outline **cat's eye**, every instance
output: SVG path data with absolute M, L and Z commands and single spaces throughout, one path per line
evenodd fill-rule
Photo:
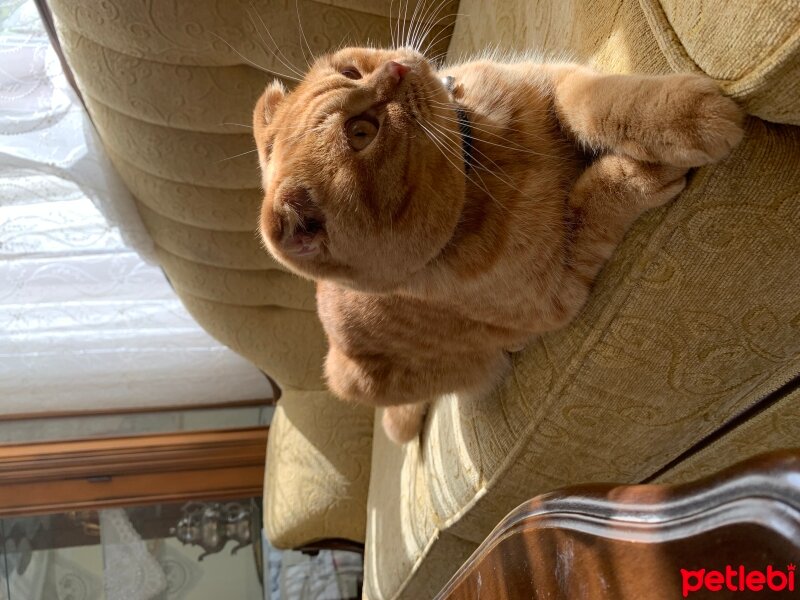
M 376 120 L 364 118 L 363 116 L 351 119 L 346 123 L 345 128 L 346 133 L 349 144 L 353 150 L 358 151 L 362 150 L 368 146 L 374 139 L 378 132 L 379 127 Z
M 340 73 L 346 77 L 353 80 L 357 80 L 362 78 L 361 73 L 354 67 L 350 66 L 341 70 Z

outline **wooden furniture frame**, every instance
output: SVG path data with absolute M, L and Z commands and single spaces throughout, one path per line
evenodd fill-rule
M 0 446 L 0 516 L 27 515 L 197 499 L 225 499 L 261 495 L 262 490 L 268 431 L 267 426 L 241 429 L 190 432 Z
M 659 600 L 669 598 L 703 600 L 718 598 L 796 598 L 800 585 L 796 569 L 800 561 L 800 449 L 760 456 L 705 480 L 681 486 L 653 485 L 575 487 L 542 495 L 513 510 L 488 537 L 439 594 L 435 600 L 531 600 L 580 598 L 584 600 Z

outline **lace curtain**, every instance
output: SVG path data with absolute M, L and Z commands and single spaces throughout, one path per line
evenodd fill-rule
M 107 160 L 80 101 L 67 82 L 32 0 L 0 0 L 0 413 L 190 404 L 269 397 L 272 389 L 264 376 L 254 367 L 207 335 L 183 308 L 159 268 L 143 259 L 152 260 L 152 245 L 140 221 L 132 199 Z

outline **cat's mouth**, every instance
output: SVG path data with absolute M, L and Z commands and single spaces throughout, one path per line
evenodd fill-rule
M 283 213 L 280 217 L 280 245 L 283 252 L 292 257 L 307 259 L 317 256 L 321 251 L 326 233 L 325 225 L 326 221 L 324 215 L 313 200 L 306 189 L 301 192 L 295 192 L 285 200 Z
M 289 235 L 283 242 L 283 248 L 286 253 L 298 258 L 310 258 L 319 254 L 322 242 L 322 235 L 324 232 L 324 226 L 321 221 L 314 219 L 310 219 L 307 221 L 298 225 L 294 232 Z

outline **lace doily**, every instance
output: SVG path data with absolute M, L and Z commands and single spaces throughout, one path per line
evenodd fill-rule
M 167 580 L 164 570 L 158 562 L 149 552 L 145 543 L 133 526 L 125 511 L 120 508 L 100 511 L 100 527 L 103 550 L 106 600 L 152 600 L 167 590 Z

